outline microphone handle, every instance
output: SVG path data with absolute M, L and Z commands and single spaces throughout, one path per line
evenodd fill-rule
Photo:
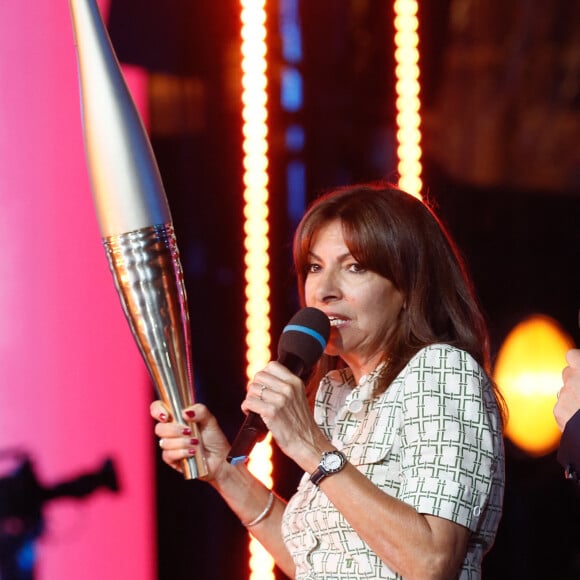
M 268 430 L 260 415 L 254 412 L 250 411 L 246 417 L 232 445 L 227 457 L 227 461 L 233 465 L 246 462 L 249 455 L 256 443 L 262 441 L 267 434 Z
M 235 465 L 246 462 L 255 444 L 263 440 L 268 432 L 268 429 L 259 414 L 250 411 L 246 417 L 231 447 L 227 457 L 228 463 Z M 302 379 L 305 372 L 305 368 L 304 361 L 292 353 L 281 353 L 277 361 L 284 366 L 294 374 Z

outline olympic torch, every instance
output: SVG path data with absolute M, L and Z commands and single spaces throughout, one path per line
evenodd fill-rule
M 84 140 L 95 208 L 110 269 L 126 317 L 159 396 L 169 407 L 174 417 L 180 420 L 183 409 L 194 402 L 194 394 L 189 317 L 181 264 L 168 203 L 150 142 L 126 84 L 97 4 L 95 0 L 70 0 L 70 4 L 78 63 Z M 208 475 L 201 447 L 197 454 L 182 461 L 185 478 L 194 479 Z M 200 438 L 194 423 L 194 435 Z

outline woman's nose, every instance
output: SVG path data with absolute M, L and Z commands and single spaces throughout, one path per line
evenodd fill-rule
M 322 273 L 318 278 L 317 276 L 315 294 L 316 298 L 322 302 L 326 302 L 338 299 L 341 295 L 340 284 L 337 276 L 334 272 L 327 270 Z

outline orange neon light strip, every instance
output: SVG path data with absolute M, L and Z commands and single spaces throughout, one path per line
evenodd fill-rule
M 397 136 L 398 146 L 397 151 L 398 159 L 399 187 L 416 197 L 421 198 L 422 183 L 421 176 L 422 168 L 421 161 L 420 102 L 419 63 L 418 2 L 414 0 L 395 0 L 394 4 L 395 18 L 395 41 L 396 81 Z
M 257 371 L 265 365 L 271 357 L 270 348 L 269 260 L 268 179 L 267 71 L 266 19 L 265 0 L 241 0 L 242 44 L 242 92 L 244 191 L 245 277 L 246 343 L 247 376 L 250 380 Z M 272 467 L 270 437 L 255 447 L 250 457 L 249 470 L 268 487 L 272 487 Z M 256 580 L 274 580 L 274 561 L 259 543 L 251 537 L 249 546 L 250 554 L 250 578 Z

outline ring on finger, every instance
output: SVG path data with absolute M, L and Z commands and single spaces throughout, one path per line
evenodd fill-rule
M 163 449 L 164 441 L 163 439 L 160 439 L 158 443 L 159 443 L 159 447 L 162 449 Z
M 259 396 L 259 399 L 263 401 L 263 396 L 264 390 L 266 390 L 268 388 L 267 385 L 261 384 L 261 388 Z

